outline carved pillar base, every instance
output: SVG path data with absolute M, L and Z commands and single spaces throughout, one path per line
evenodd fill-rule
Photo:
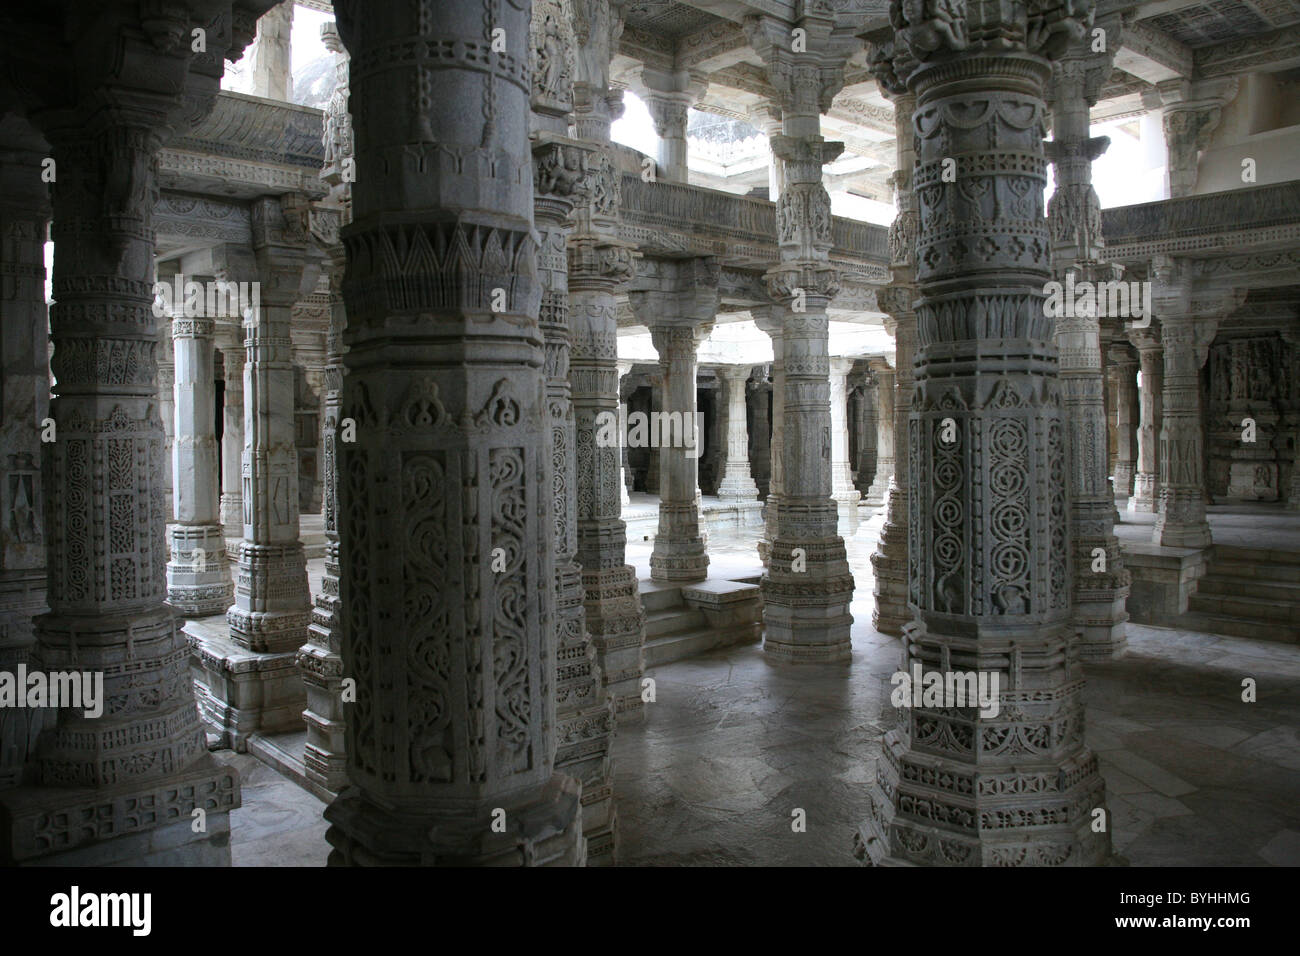
M 307 641 L 310 618 L 310 597 L 302 544 L 297 541 L 284 544 L 255 545 L 246 540 L 240 546 L 238 578 L 242 582 L 253 580 L 263 584 L 266 593 L 250 592 L 251 584 L 236 586 L 236 599 L 256 604 L 255 610 L 237 604 L 228 608 L 227 617 L 231 638 L 236 645 L 247 650 L 273 653 L 295 651 Z
M 340 622 L 338 544 L 334 532 L 326 550 L 322 593 L 315 596 L 309 629 L 311 640 L 297 652 L 296 660 L 304 685 L 307 704 L 301 716 L 307 727 L 307 738 L 304 750 L 304 769 L 308 779 L 332 792 L 338 793 L 347 785 L 345 741 L 346 715 L 342 697 L 343 667 L 338 645 Z M 329 510 L 333 512 L 336 495 L 327 478 L 326 497 Z M 335 459 L 331 443 L 327 448 L 327 462 Z M 327 526 L 333 523 L 327 516 Z
M 900 726 L 886 734 L 869 817 L 855 836 L 854 855 L 870 865 L 997 866 L 1092 866 L 1104 864 L 1110 856 L 1110 832 L 1093 833 L 1091 809 L 1106 806 L 1096 756 L 1083 747 L 1083 681 L 1073 675 L 1062 681 L 1066 669 L 1068 631 L 1060 629 L 1033 642 L 943 639 L 928 639 L 923 622 L 906 627 L 903 669 L 910 672 L 914 659 L 928 671 L 942 666 L 941 657 L 965 671 L 997 671 L 1005 667 L 1006 654 L 1015 654 L 1024 680 L 1013 689 L 1001 690 L 999 717 L 988 719 L 956 709 L 913 708 L 900 710 Z
M 1114 499 L 1116 503 L 1116 507 L 1122 509 L 1126 508 L 1134 486 L 1135 476 L 1133 463 L 1129 461 L 1117 460 L 1114 471 L 1113 479 Z
M 237 538 L 242 536 L 243 524 L 243 508 L 242 497 L 238 495 L 222 494 L 220 500 L 220 515 L 222 524 L 228 537 Z
M 167 566 L 167 601 L 181 617 L 192 618 L 221 614 L 230 607 L 233 599 L 233 586 L 223 527 L 219 525 L 172 525 L 169 529 L 171 540 L 171 558 Z
M 358 790 L 350 790 L 335 800 L 324 813 L 331 825 L 325 837 L 333 848 L 327 863 L 332 866 L 447 866 L 468 867 L 491 866 L 583 866 L 586 862 L 586 845 L 582 833 L 579 783 L 556 773 L 535 798 L 516 805 L 504 800 L 499 807 L 472 808 L 457 818 L 444 811 L 435 820 L 421 812 L 373 807 Z M 505 832 L 494 832 L 492 810 L 504 810 Z
M 1156 513 L 1159 509 L 1159 501 L 1157 491 L 1157 475 L 1150 473 L 1137 473 L 1134 477 L 1134 492 L 1128 503 L 1128 511 L 1136 513 Z
M 584 603 L 588 629 L 597 652 L 597 662 L 603 674 L 605 687 L 613 700 L 618 723 L 639 720 L 643 713 L 641 681 L 643 670 L 644 621 L 635 569 L 628 564 L 619 567 L 595 570 L 583 567 Z
M 297 651 L 262 653 L 247 650 L 229 638 L 191 634 L 189 639 L 194 655 L 194 685 L 200 711 L 208 732 L 216 736 L 218 746 L 246 753 L 248 738 L 255 733 L 270 734 L 299 730 L 303 728 L 303 711 L 307 704 L 302 674 L 298 668 Z

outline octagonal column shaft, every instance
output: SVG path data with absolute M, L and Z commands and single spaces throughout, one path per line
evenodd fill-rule
M 911 678 L 937 673 L 922 683 L 940 694 L 899 693 L 899 725 L 885 736 L 869 820 L 860 833 L 856 851 L 863 860 L 928 865 L 1096 865 L 1109 856 L 1109 833 L 1092 832 L 1093 808 L 1104 808 L 1104 787 L 1095 758 L 1085 746 L 1081 673 L 1071 654 L 1068 448 L 1052 321 L 1045 312 L 1044 288 L 1050 276 L 1051 251 L 1042 204 L 1047 168 L 1043 156 L 1044 92 L 1058 31 L 1032 30 L 1023 5 L 969 4 L 956 35 L 940 38 L 937 51 L 904 11 L 873 53 L 876 75 L 893 90 L 905 85 L 917 96 L 915 189 L 918 207 L 915 393 L 909 421 L 909 602 L 919 616 L 904 628 L 901 670 Z M 1015 48 L 1008 37 L 1028 38 L 1035 46 Z M 1060 28 L 1081 31 L 1081 25 L 1067 20 Z
M 411 9 L 388 6 L 384 17 L 355 5 L 336 7 L 339 34 L 349 51 L 356 162 L 352 223 L 341 232 L 346 252 L 342 419 L 355 422 L 355 441 L 339 443 L 339 534 L 344 674 L 356 680 L 356 703 L 347 711 L 347 788 L 326 810 L 332 865 L 570 865 L 584 862 L 579 783 L 554 771 L 556 621 L 553 492 L 533 205 L 533 161 L 528 146 L 530 5 L 432 0 Z M 475 58 L 392 60 L 393 49 L 459 50 L 477 42 Z M 484 24 L 493 24 L 506 49 L 490 48 Z
M 725 366 L 720 370 L 726 383 L 727 393 L 727 433 L 726 456 L 723 477 L 718 489 L 718 498 L 741 498 L 753 500 L 757 498 L 758 490 L 751 473 L 750 448 L 747 419 L 747 387 L 752 367 L 747 365 Z
M 175 369 L 174 386 L 176 425 L 173 447 L 174 503 L 175 524 L 171 526 L 171 558 L 167 567 L 168 602 L 182 617 L 200 617 L 224 612 L 231 604 L 233 589 L 223 529 L 219 522 L 217 475 L 218 448 L 215 434 L 214 317 L 174 315 L 171 323 Z

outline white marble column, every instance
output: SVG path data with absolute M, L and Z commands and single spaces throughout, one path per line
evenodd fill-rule
M 244 375 L 245 353 L 242 341 L 222 348 L 224 375 L 222 458 L 222 491 L 220 501 L 220 517 L 227 537 L 242 538 L 243 520 L 242 491 L 242 467 L 244 436 Z
M 831 460 L 831 496 L 837 503 L 839 533 L 846 536 L 856 533 L 859 524 L 858 505 L 862 497 L 853 482 L 849 461 L 847 377 L 853 366 L 853 358 L 833 357 L 830 362 Z
M 1157 286 L 1153 295 L 1161 326 L 1161 338 L 1164 349 L 1163 416 L 1160 434 L 1160 509 L 1153 531 L 1153 543 L 1167 547 L 1208 548 L 1213 542 L 1207 517 L 1204 472 L 1204 429 L 1200 374 L 1221 319 L 1235 311 L 1245 299 L 1245 294 L 1231 291 L 1193 296 L 1189 264 L 1179 259 L 1160 259 L 1152 264 Z
M 214 318 L 173 315 L 171 323 L 175 369 L 174 397 L 175 435 L 173 443 L 174 509 L 175 523 L 170 527 L 171 555 L 167 568 L 168 602 L 183 617 L 195 618 L 222 613 L 231 605 L 233 589 L 223 529 L 219 521 L 217 459 L 219 451 L 215 434 Z
M 747 383 L 753 367 L 748 365 L 729 365 L 719 369 L 727 387 L 727 427 L 726 458 L 723 477 L 716 494 L 721 498 L 741 498 L 752 500 L 758 497 L 758 490 L 751 474 L 746 399 Z
M 707 337 L 716 314 L 718 266 L 710 260 L 692 259 L 660 263 L 660 289 L 630 292 L 629 300 L 640 321 L 650 329 L 663 381 L 663 410 L 668 421 L 679 421 L 681 428 L 670 435 L 665 427 L 659 431 L 660 492 L 659 523 L 650 562 L 652 580 L 683 583 L 705 580 L 709 561 L 699 526 L 698 464 L 703 436 L 697 426 L 696 377 L 698 345 Z
M 1162 419 L 1163 369 L 1163 354 L 1157 327 L 1154 322 L 1149 329 L 1129 331 L 1129 337 L 1138 352 L 1141 381 L 1139 391 L 1139 423 L 1137 431 L 1137 460 L 1135 468 L 1133 497 L 1129 499 L 1129 511 L 1135 513 L 1155 513 L 1159 507 L 1159 437 Z
M 99 36 L 84 41 L 119 51 L 116 57 L 81 59 L 76 90 L 33 79 L 31 91 L 58 97 L 57 107 L 36 112 L 58 173 L 53 191 L 54 270 L 50 316 L 55 394 L 48 415 L 57 423 L 57 438 L 43 446 L 49 613 L 38 617 L 35 656 L 45 670 L 102 673 L 104 713 L 92 716 L 76 705 L 60 708 L 32 758 L 40 788 L 24 786 L 0 793 L 0 863 L 83 865 L 129 861 L 198 865 L 230 863 L 228 811 L 239 804 L 239 774 L 208 755 L 194 699 L 186 640 L 167 604 L 163 446 L 157 379 L 158 323 L 153 313 L 154 233 L 152 217 L 158 155 L 169 112 L 185 116 L 179 91 L 186 78 L 185 60 L 157 52 L 133 9 L 113 7 L 94 23 Z M 72 44 L 73 24 L 65 23 L 46 34 L 50 59 L 66 70 L 83 46 Z M 206 830 L 191 828 L 195 809 L 204 810 Z M 148 96 L 137 86 L 148 76 Z M 6 467 L 0 481 L 16 478 Z
M 1128 345 L 1111 345 L 1108 352 L 1110 376 L 1114 384 L 1115 404 L 1115 422 L 1117 449 L 1113 479 L 1116 508 L 1126 509 L 1134 490 L 1135 468 L 1136 464 L 1134 452 L 1138 411 L 1138 391 L 1136 383 L 1136 375 L 1139 364 Z
M 755 307 L 751 310 L 756 326 L 770 337 L 773 352 L 771 400 L 771 422 L 769 490 L 763 508 L 764 530 L 758 544 L 758 551 L 765 567 L 769 566 L 772 543 L 776 538 L 779 502 L 783 485 L 784 381 L 784 366 L 783 351 L 784 331 L 779 310 L 776 306 Z
M 44 240 L 50 215 L 47 188 L 40 181 L 41 153 L 12 151 L 0 157 L 0 291 L 0 481 L 0 671 L 14 673 L 19 665 L 32 665 L 35 640 L 32 618 L 46 606 L 46 551 L 44 497 L 42 485 L 42 435 L 49 408 L 48 312 L 45 300 Z M 49 712 L 38 709 L 4 707 L 0 709 L 0 791 L 19 784 Z
M 851 658 L 851 606 L 854 583 L 843 540 L 837 532 L 837 504 L 831 497 L 831 417 L 829 387 L 829 303 L 840 290 L 840 275 L 831 262 L 832 226 L 830 199 L 823 182 L 823 166 L 839 157 L 845 145 L 822 137 L 819 116 L 842 86 L 849 49 L 816 26 L 802 50 L 791 47 L 790 24 L 768 15 L 746 19 L 749 41 L 764 66 L 782 112 L 782 134 L 771 138 L 771 148 L 784 163 L 785 179 L 776 214 L 779 260 L 763 275 L 769 296 L 782 311 L 784 386 L 781 495 L 777 512 L 777 533 L 771 544 L 768 568 L 762 582 L 765 633 L 764 652 L 770 660 L 785 663 L 847 663 Z
M 230 281 L 248 274 L 256 276 L 258 299 L 245 311 L 244 448 L 241 465 L 243 526 L 238 555 L 234 601 L 227 613 L 228 633 L 220 635 L 194 631 L 200 705 L 210 730 L 225 745 L 244 752 L 252 735 L 302 729 L 307 699 L 297 659 L 299 649 L 308 642 L 311 602 L 299 529 L 299 463 L 295 445 L 294 376 L 290 330 L 293 305 L 314 289 L 321 268 L 319 253 L 309 251 L 306 228 L 307 200 L 300 193 L 254 200 L 251 210 L 253 248 L 228 246 L 217 257 L 220 278 Z
M 581 865 L 586 857 L 578 781 L 555 772 L 557 610 L 555 596 L 553 471 L 534 215 L 534 160 L 530 150 L 530 6 L 474 0 L 428 0 L 415 9 L 337 4 L 338 30 L 350 53 L 356 160 L 352 224 L 344 233 L 347 263 L 342 420 L 354 420 L 356 442 L 339 442 L 339 525 L 344 673 L 356 680 L 357 699 L 347 712 L 347 789 L 326 808 L 331 865 L 486 866 Z M 483 42 L 478 56 L 392 58 L 392 50 L 462 51 L 471 38 Z M 489 54 L 485 24 L 495 24 L 506 49 Z M 376 250 L 424 248 L 428 254 L 396 258 Z
M 164 468 L 163 475 L 165 502 L 164 511 L 168 526 L 175 520 L 174 444 L 175 434 L 175 385 L 173 352 L 174 346 L 171 329 L 172 314 L 165 314 L 158 317 L 159 342 L 158 353 L 158 393 L 159 409 L 164 431 Z M 160 277 L 160 281 L 171 281 L 170 277 L 164 279 Z M 170 551 L 171 543 L 169 539 L 166 545 Z
M 894 427 L 895 393 L 895 371 L 882 363 L 876 362 L 872 364 L 872 371 L 877 383 L 876 450 L 876 469 L 872 483 L 866 496 L 866 503 L 869 507 L 880 508 L 887 506 L 892 481 L 895 475 L 895 432 Z
M 572 211 L 582 199 L 582 188 L 591 149 L 568 136 L 573 106 L 572 76 L 553 61 L 558 56 L 571 57 L 576 39 L 561 0 L 535 0 L 530 25 L 532 61 L 531 134 L 534 169 L 534 220 L 539 242 L 537 271 L 541 287 L 539 322 L 545 345 L 545 391 L 551 455 L 554 516 L 551 539 L 554 564 L 557 643 L 555 665 L 556 731 L 555 771 L 580 782 L 583 832 L 589 866 L 615 863 L 618 828 L 613 795 L 611 749 L 615 717 L 613 699 L 606 688 L 587 623 L 581 569 L 578 563 L 576 430 L 570 378 L 571 341 L 566 243 L 572 227 Z M 620 381 L 632 363 L 618 362 Z M 620 490 L 627 495 L 620 472 Z
M 916 264 L 915 243 L 919 224 L 912 178 L 916 159 L 915 138 L 912 134 L 916 97 L 899 86 L 886 91 L 894 103 L 896 135 L 897 170 L 891 178 L 899 211 L 889 230 L 891 283 L 877 292 L 877 303 L 888 315 L 884 326 L 895 338 L 896 385 L 891 423 L 876 405 L 877 428 L 883 419 L 892 432 L 895 455 L 894 478 L 878 548 L 871 559 L 875 576 L 873 626 L 884 634 L 901 635 L 906 624 L 912 620 L 909 590 L 909 538 L 911 487 L 909 429 L 917 332 L 914 308 Z
M 707 88 L 707 81 L 684 70 L 679 71 L 663 70 L 643 65 L 635 72 L 640 94 L 651 116 L 659 142 L 657 157 L 659 178 L 667 182 L 682 183 L 689 182 L 687 128 L 690 108 L 697 102 Z
M 630 505 L 631 475 L 628 458 L 628 450 L 624 435 L 620 433 L 620 470 L 619 474 L 620 504 L 624 506 Z M 617 363 L 619 385 L 620 407 L 620 421 L 626 421 L 628 410 L 627 402 L 623 400 L 623 380 L 633 367 L 633 362 L 620 359 Z
M 1289 373 L 1290 394 L 1283 397 L 1291 410 L 1290 416 L 1293 435 L 1293 464 L 1288 488 L 1279 490 L 1284 492 L 1287 510 L 1300 511 L 1300 330 L 1288 329 L 1281 333 L 1284 345 L 1284 361 L 1290 361 Z

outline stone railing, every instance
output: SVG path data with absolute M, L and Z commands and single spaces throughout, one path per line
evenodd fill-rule
M 313 199 L 323 198 L 329 190 L 319 177 L 324 160 L 322 110 L 237 93 L 221 92 L 210 115 L 186 134 L 171 140 L 159 155 L 159 180 L 162 190 L 245 200 L 260 195 L 300 192 Z
M 1219 193 L 1165 200 L 1102 210 L 1102 220 L 1107 259 L 1136 261 L 1155 255 L 1181 255 L 1234 254 L 1249 249 L 1289 246 L 1300 240 L 1300 180 L 1279 184 L 1251 187 Z
M 216 104 L 210 114 L 187 134 L 170 141 L 168 148 L 176 150 L 199 151 L 212 155 L 258 163 L 298 166 L 319 170 L 324 164 L 323 129 L 323 111 L 309 107 L 231 92 L 222 92 L 216 98 Z
M 644 181 L 636 174 L 625 174 L 621 181 L 620 236 L 647 254 L 680 254 L 716 256 L 727 265 L 763 270 L 778 262 L 779 254 L 776 241 L 776 206 L 772 202 L 689 185 Z M 834 216 L 832 223 L 832 262 L 851 272 L 875 274 L 889 262 L 887 228 Z

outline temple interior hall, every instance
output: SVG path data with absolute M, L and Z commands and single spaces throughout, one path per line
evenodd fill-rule
M 0 772 L 0 862 L 7 866 L 1300 866 L 1300 0 L 271 0 L 52 0 L 0 10 Z

